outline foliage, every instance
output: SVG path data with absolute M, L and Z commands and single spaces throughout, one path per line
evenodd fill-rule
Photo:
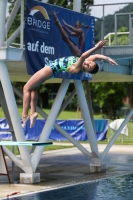
M 117 34 L 117 45 L 129 45 L 130 44 L 130 40 L 129 33 L 125 34 Z M 115 45 L 115 34 L 114 34 L 110 36 L 110 46 L 111 46 Z M 125 32 L 128 32 L 128 28 L 126 27 L 122 27 L 119 29 L 118 30 L 119 33 Z M 107 39 L 106 37 L 107 41 L 106 45 L 109 45 L 109 36 Z
M 95 104 L 99 105 L 102 110 L 102 112 L 106 114 L 108 116 L 113 118 L 114 119 L 116 118 L 117 112 L 123 105 L 123 103 L 122 101 L 127 94 L 126 89 L 124 85 L 124 83 L 119 83 L 111 82 L 107 83 L 103 82 L 104 83 L 92 83 L 90 84 L 91 88 L 91 95 L 93 100 Z
M 119 29 L 118 28 L 118 32 L 128 32 L 128 28 L 123 26 Z
M 117 38 L 117 44 L 120 45 L 129 45 L 130 41 L 130 39 L 129 34 L 125 34 L 127 35 L 118 35 Z M 124 32 L 128 32 L 128 28 L 123 26 L 119 29 L 118 28 L 118 32 L 122 32 L 120 33 Z
M 129 108 L 132 109 L 133 107 L 133 83 L 131 82 L 127 82 L 124 84 L 126 89 L 127 95 L 129 98 Z
M 114 32 L 114 24 L 115 22 L 114 17 L 114 13 L 113 15 L 109 15 L 105 16 L 104 21 L 104 35 L 107 35 L 109 33 Z M 120 15 L 119 17 L 118 15 L 117 22 L 117 31 L 123 27 L 126 27 L 128 32 L 129 30 L 129 16 L 127 15 Z M 101 27 L 101 22 L 102 21 L 98 20 L 96 22 L 96 41 L 99 41 L 101 38 L 101 31 L 100 33 Z M 115 13 L 132 13 L 133 8 L 133 4 L 130 4 L 121 9 L 117 12 Z
M 9 31 L 8 36 L 9 37 L 13 34 L 16 29 L 20 26 L 20 8 L 18 12 L 18 13 L 15 18 L 15 20 L 14 20 L 12 25 Z M 10 15 L 11 13 L 15 3 L 15 0 L 9 0 L 10 6 L 9 5 L 9 10 L 8 11 Z M 18 37 L 15 41 L 16 43 L 20 43 L 20 39 Z
M 76 109 L 75 111 L 63 111 L 58 117 L 58 119 L 66 120 L 69 119 L 79 119 L 79 117 L 77 115 Z M 0 108 L 0 118 L 5 118 L 5 116 L 1 107 Z M 21 119 L 22 113 L 22 107 L 19 107 L 18 105 L 18 112 Z M 50 109 L 43 109 L 44 112 L 48 115 L 50 113 Z M 41 114 L 40 116 L 39 114 L 38 118 L 42 118 Z M 99 116 L 98 114 L 98 118 L 101 118 L 100 114 Z M 81 112 L 80 115 L 81 117 Z
M 69 9 L 73 10 L 71 9 L 73 9 L 73 0 L 48 0 L 48 3 L 51 4 L 52 4 L 62 7 Z M 92 5 L 94 2 L 93 0 L 82 0 L 81 11 L 83 13 L 87 13 L 87 9 L 90 4 Z
M 9 38 L 20 25 L 20 20 L 21 16 L 20 12 L 21 14 L 20 7 L 19 9 L 16 16 L 10 29 L 8 35 Z M 9 16 L 11 14 L 12 10 L 13 9 L 16 2 L 16 0 L 8 0 L 8 1 L 10 4 L 8 12 L 9 12 Z M 20 37 L 18 36 L 15 40 L 14 42 L 16 43 L 20 43 Z M 24 12 L 26 12 L 26 0 L 24 0 Z M 37 0 L 40 1 L 42 0 Z

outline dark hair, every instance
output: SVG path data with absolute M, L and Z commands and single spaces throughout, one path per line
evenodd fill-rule
M 96 63 L 95 62 L 96 65 L 92 71 L 89 71 L 90 74 L 96 74 L 99 70 L 98 64 Z
M 83 22 L 82 24 L 80 20 L 77 20 L 75 25 L 76 27 L 77 23 L 79 24 L 81 28 L 89 28 L 91 27 L 83 24 Z

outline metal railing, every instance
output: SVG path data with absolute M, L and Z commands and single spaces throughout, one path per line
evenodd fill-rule
M 6 23 L 5 28 L 6 37 L 5 38 L 5 46 L 8 47 L 12 44 L 15 39 L 20 35 L 20 48 L 23 48 L 24 42 L 24 0 L 16 0 L 14 7 L 12 10 L 12 11 Z M 8 39 L 7 37 L 8 33 L 11 27 L 16 16 L 19 9 L 20 8 L 21 8 L 21 12 L 20 25 Z
M 133 35 L 132 37 L 133 33 L 133 29 L 132 24 L 133 17 L 132 19 L 133 12 L 129 12 L 131 13 L 115 13 L 115 40 L 114 38 L 115 42 L 115 47 L 117 44 L 117 16 L 123 15 L 121 16 L 128 15 L 129 19 L 129 27 L 130 39 L 130 43 L 128 44 L 133 45 Z
M 108 42 L 105 44 L 108 44 L 108 46 L 114 46 L 116 42 L 115 43 L 115 38 L 116 38 L 115 35 L 119 36 L 117 35 L 123 36 L 121 35 L 126 35 L 130 37 L 130 34 L 132 33 L 128 32 L 115 32 L 117 33 L 114 32 L 112 33 L 108 33 L 104 38 L 105 40 L 108 39 Z M 128 44 L 124 44 L 126 45 L 129 45 L 130 43 L 130 39 Z M 120 45 L 118 43 L 117 41 L 117 45 Z M 113 35 L 114 37 L 112 37 Z M 117 38 L 118 38 L 118 37 L 117 36 Z
M 98 15 L 97 12 L 93 15 L 95 17 L 96 21 L 99 20 L 100 20 L 101 25 L 99 30 L 98 28 L 98 31 L 101 31 L 101 37 L 96 39 L 100 39 L 103 40 L 105 36 L 105 11 L 109 9 L 105 9 L 111 6 L 114 6 L 115 7 L 119 5 L 121 6 L 122 4 L 122 7 L 125 3 L 125 5 L 133 4 L 133 2 L 123 2 L 123 3 L 119 3 L 107 4 L 103 4 L 89 5 L 87 9 L 88 10 L 88 14 L 92 16 L 91 11 L 94 7 L 98 7 L 100 12 L 100 17 L 94 15 Z M 116 46 L 117 44 L 117 38 L 118 32 L 117 27 L 118 29 L 117 24 L 118 24 L 117 22 L 118 14 L 119 16 L 122 15 L 127 15 L 129 16 L 129 20 L 127 22 L 129 25 L 129 31 L 130 33 L 129 38 L 130 36 L 129 41 L 130 39 L 129 45 L 133 45 L 133 27 L 132 23 L 133 21 L 133 17 L 132 19 L 133 12 L 127 13 L 118 13 L 118 12 L 113 14 L 114 16 L 114 29 L 108 32 L 115 32 L 114 43 Z M 106 13 L 106 17 L 108 15 L 110 15 Z M 100 9 L 101 7 L 101 11 Z

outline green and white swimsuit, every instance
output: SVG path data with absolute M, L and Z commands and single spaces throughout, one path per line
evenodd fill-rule
M 53 78 L 59 71 L 63 71 L 67 72 L 68 67 L 77 62 L 78 58 L 79 57 L 71 56 L 67 56 L 69 57 L 64 57 L 57 59 L 53 61 L 48 61 L 50 62 L 46 65 L 49 66 L 52 68 L 53 72 Z

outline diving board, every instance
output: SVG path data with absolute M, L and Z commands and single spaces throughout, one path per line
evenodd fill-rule
M 1 146 L 46 146 L 54 144 L 51 142 L 44 142 L 46 143 L 42 142 L 24 142 L 12 141 L 14 142 L 10 141 L 12 142 L 8 141 L 3 141 L 1 142 L 0 143 L 0 175 L 6 175 L 8 178 L 9 183 L 11 183 L 10 177 L 9 175 L 8 168 L 6 162 L 6 160 L 4 154 L 3 147 Z
M 2 145 L 7 146 L 46 146 L 54 144 L 51 142 L 45 142 L 47 143 L 41 142 L 23 142 L 15 141 L 13 142 L 8 141 L 4 142 L 0 142 L 0 146 L 4 146 Z

